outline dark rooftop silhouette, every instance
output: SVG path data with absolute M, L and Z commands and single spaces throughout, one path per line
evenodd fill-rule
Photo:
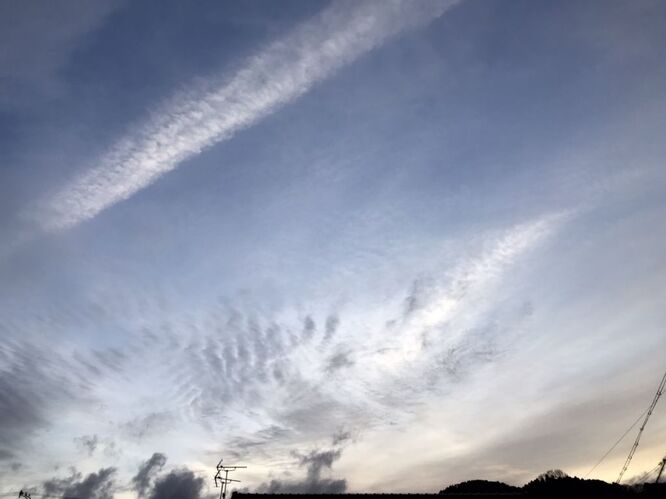
M 464 497 L 486 498 L 509 497 L 534 498 L 565 498 L 590 497 L 604 499 L 645 499 L 666 498 L 666 483 L 647 483 L 628 485 L 570 477 L 557 469 L 545 473 L 521 487 L 512 486 L 502 482 L 482 480 L 474 480 L 463 482 L 449 486 L 437 493 L 355 493 L 333 494 L 299 493 L 261 493 L 233 492 L 233 499 L 268 499 L 272 497 L 279 499 L 335 499 L 343 496 L 347 499 L 435 499 L 442 496 L 449 498 Z

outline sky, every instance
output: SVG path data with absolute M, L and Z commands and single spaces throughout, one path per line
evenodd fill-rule
M 590 468 L 648 407 L 666 366 L 666 229 L 666 61 L 666 4 L 657 0 L 486 0 L 270 1 L 218 2 L 72 0 L 49 2 L 1 0 L 0 21 L 0 494 L 26 489 L 50 495 L 89 498 L 204 498 L 216 493 L 212 478 L 217 461 L 248 466 L 233 475 L 247 491 L 435 492 L 454 482 L 479 478 L 522 484 L 550 469 L 612 481 L 617 477 L 635 435 L 636 426 L 591 474 Z M 656 407 L 626 478 L 651 470 L 666 453 L 666 401 Z

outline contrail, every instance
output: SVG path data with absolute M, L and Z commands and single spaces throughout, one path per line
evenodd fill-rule
M 93 217 L 105 209 L 131 196 L 194 155 L 250 126 L 306 92 L 315 84 L 383 43 L 390 37 L 404 30 L 421 26 L 443 14 L 460 0 L 383 0 L 366 2 L 352 1 L 337 2 L 297 28 L 285 37 L 272 43 L 249 59 L 243 67 L 223 84 L 212 90 L 176 95 L 153 113 L 151 118 L 137 126 L 96 161 L 96 165 L 66 185 L 41 205 L 36 215 L 41 228 L 51 232 L 68 228 Z

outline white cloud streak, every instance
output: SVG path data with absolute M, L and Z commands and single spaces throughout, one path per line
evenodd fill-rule
M 404 30 L 422 25 L 441 15 L 460 0 L 424 0 L 417 2 L 398 0 L 363 2 L 337 2 L 280 40 L 274 42 L 251 58 L 235 75 L 213 90 L 177 95 L 154 113 L 152 118 L 141 124 L 104 154 L 94 167 L 73 180 L 46 202 L 37 215 L 39 223 L 44 230 L 52 232 L 65 229 L 92 218 L 105 209 L 128 198 L 183 162 L 219 142 L 230 138 L 237 132 L 250 126 L 306 92 L 314 85 L 383 43 L 390 37 Z

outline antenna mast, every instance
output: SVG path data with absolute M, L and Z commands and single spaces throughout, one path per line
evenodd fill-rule
M 628 467 L 638 446 L 643 431 L 666 385 L 666 371 L 662 378 L 656 393 L 648 409 L 644 420 L 640 428 L 635 441 L 619 475 L 615 482 L 617 484 L 621 483 L 622 478 Z
M 241 482 L 238 480 L 232 479 L 228 477 L 229 472 L 234 471 L 238 469 L 244 469 L 248 466 L 241 466 L 235 465 L 231 466 L 222 464 L 223 460 L 221 458 L 216 468 L 217 471 L 214 477 L 215 487 L 218 487 L 218 481 L 220 485 L 220 499 L 226 499 L 226 495 L 227 489 L 228 484 L 232 482 Z M 224 473 L 224 476 L 221 474 Z

